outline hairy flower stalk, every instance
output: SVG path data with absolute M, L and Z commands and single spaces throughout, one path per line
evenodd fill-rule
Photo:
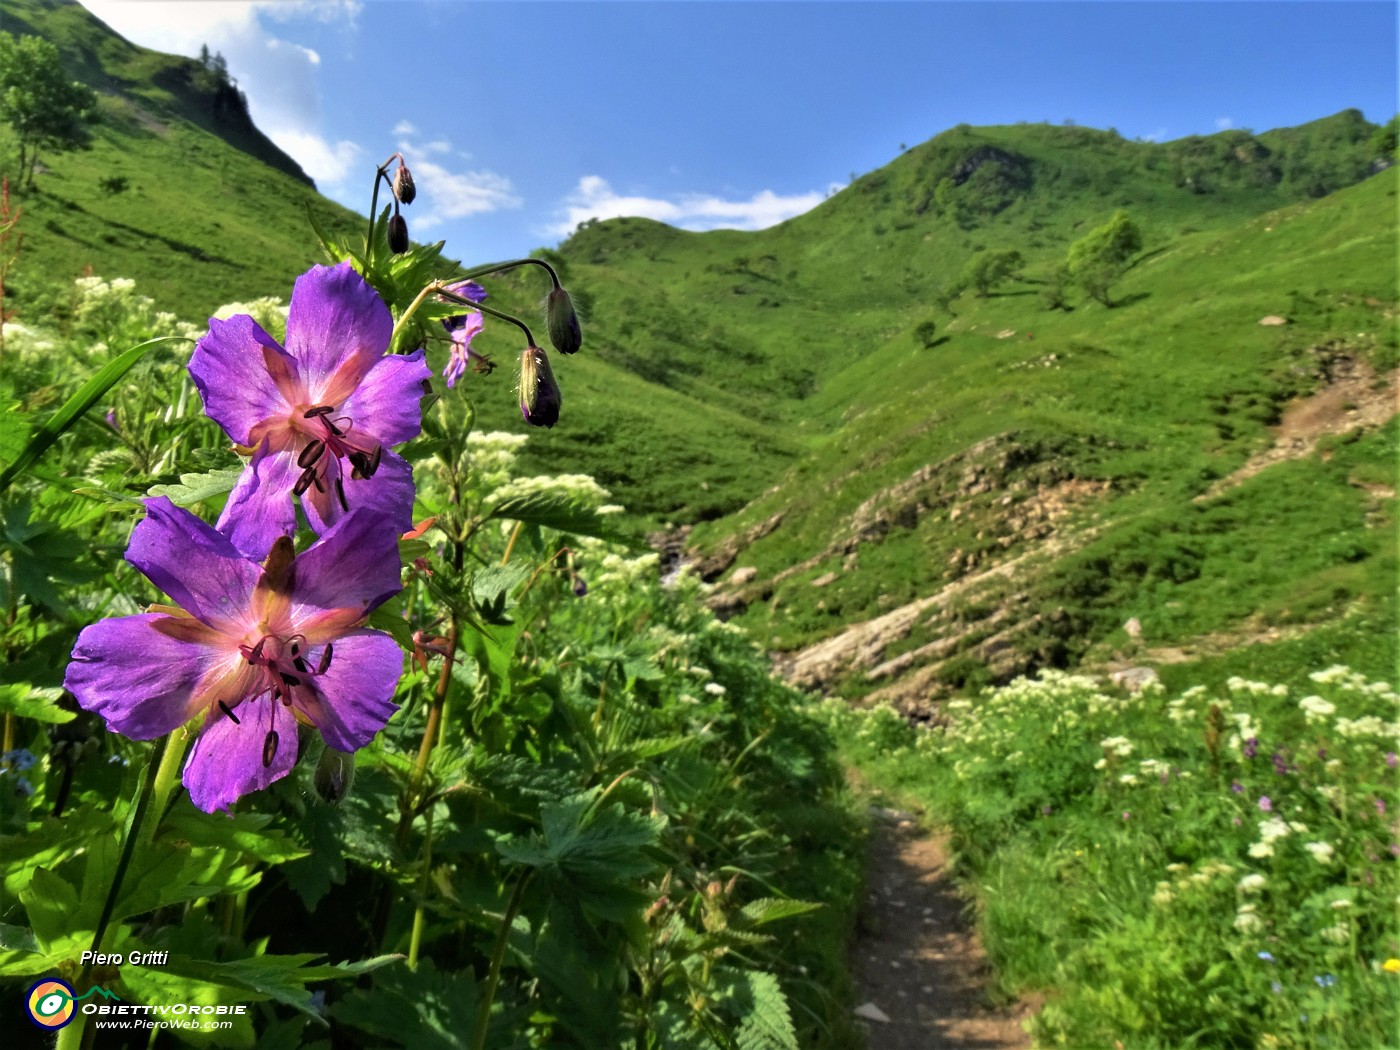
M 308 550 L 294 556 L 290 539 L 280 538 L 262 566 L 236 549 L 225 536 L 163 497 L 146 501 L 148 516 L 134 529 L 126 559 L 180 606 L 101 621 L 81 631 L 63 682 L 83 707 L 104 717 L 110 730 L 140 741 L 162 736 L 197 718 L 203 718 L 182 778 L 196 806 L 207 812 L 228 808 L 244 794 L 262 789 L 291 771 L 298 757 L 298 727 L 314 727 L 333 750 L 350 753 L 368 744 L 397 708 L 391 699 L 402 671 L 403 653 L 389 635 L 362 626 L 371 611 L 400 590 L 397 536 L 374 514 L 359 510 L 345 516 Z
M 448 362 L 443 372 L 443 377 L 449 390 L 453 388 L 457 379 L 461 377 L 470 363 L 478 373 L 489 374 L 494 368 L 494 363 L 486 356 L 471 349 L 471 342 L 484 328 L 484 317 L 480 310 L 473 310 L 467 313 L 443 318 L 442 323 L 452 342 Z M 454 300 L 461 299 L 479 303 L 487 299 L 487 291 L 474 281 L 466 280 L 447 286 L 445 290 Z
M 264 558 L 278 537 L 295 534 L 297 497 L 312 529 L 321 534 L 357 506 L 383 516 L 388 531 L 401 534 L 412 527 L 413 482 L 410 465 L 387 447 L 409 440 L 420 432 L 422 384 L 431 374 L 421 349 L 407 355 L 386 355 L 394 320 L 380 297 L 346 262 L 334 267 L 317 266 L 296 280 L 290 305 L 285 350 L 247 314 L 210 322 L 210 331 L 197 345 L 188 368 L 208 413 L 237 444 L 253 451 L 247 468 L 232 492 L 217 525 L 245 555 Z

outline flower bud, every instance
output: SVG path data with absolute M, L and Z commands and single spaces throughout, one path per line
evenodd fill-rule
M 562 399 L 545 351 L 533 345 L 526 348 L 522 353 L 519 391 L 521 410 L 526 422 L 534 426 L 552 427 L 558 420 Z
M 328 804 L 337 805 L 347 797 L 352 787 L 354 776 L 354 755 L 328 747 L 322 753 L 313 775 L 313 787 L 318 797 Z
M 582 339 L 580 325 L 569 293 L 563 287 L 556 287 L 549 294 L 547 301 L 547 324 L 551 341 L 555 349 L 564 354 L 575 354 L 581 347 Z
M 407 166 L 401 162 L 394 173 L 392 181 L 392 190 L 394 195 L 401 204 L 407 205 L 412 203 L 416 196 L 416 188 L 411 174 Z
M 400 214 L 396 213 L 388 219 L 387 234 L 388 244 L 391 251 L 395 254 L 400 254 L 407 251 L 410 243 L 408 230 L 406 222 Z

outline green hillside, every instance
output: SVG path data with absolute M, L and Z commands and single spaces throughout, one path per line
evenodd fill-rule
M 1353 109 L 1295 128 L 1224 132 L 1165 143 L 1129 142 L 1113 131 L 1039 124 L 951 129 L 863 176 L 810 212 L 766 231 L 690 233 L 638 218 L 585 224 L 551 256 L 581 304 L 587 351 L 568 363 L 563 423 L 531 441 L 522 461 L 534 470 L 589 472 L 649 523 L 694 526 L 672 537 L 721 588 L 714 603 L 788 658 L 797 681 L 911 701 L 1046 664 L 1127 660 L 1156 645 L 1211 652 L 1268 632 L 1328 639 L 1310 628 L 1390 609 L 1393 432 L 1371 417 L 1395 355 L 1395 170 L 1376 155 L 1375 126 Z M 101 92 L 103 117 L 92 151 L 55 155 L 22 203 L 25 245 L 8 287 L 22 314 L 61 311 L 66 283 L 83 269 L 136 278 L 141 292 L 192 320 L 227 300 L 287 293 L 289 279 L 317 257 L 305 221 L 308 207 L 326 228 L 358 231 L 360 219 L 324 200 L 193 62 L 129 46 L 71 2 L 3 0 L 7 30 L 40 29 L 60 46 L 69 71 Z M 1142 244 L 1106 309 L 1076 288 L 1048 297 L 1071 244 L 1122 208 L 1142 231 Z M 1305 437 L 1305 452 L 1214 494 L 1208 491 L 1271 445 L 1285 406 L 1340 381 L 1370 406 Z M 520 429 L 510 367 L 467 381 L 484 429 Z M 979 297 L 959 277 L 979 251 L 1019 251 L 1018 274 Z M 874 640 L 804 655 L 802 649 L 903 608 Z M 540 291 L 525 273 L 493 284 L 499 306 L 533 312 Z M 492 325 L 477 343 L 500 362 L 515 360 L 514 333 Z M 1130 616 L 1143 625 L 1141 646 L 1121 631 Z M 1360 664 L 1389 658 L 1388 640 Z
M 99 92 L 100 113 L 91 150 L 41 155 L 42 169 L 31 192 L 18 193 L 9 128 L 0 127 L 0 172 L 11 177 L 15 204 L 23 208 L 24 247 L 7 286 L 24 315 L 51 310 L 67 298 L 66 284 L 89 268 L 100 276 L 136 278 L 141 292 L 190 320 L 201 320 L 220 304 L 265 295 L 288 295 L 290 278 L 318 258 L 306 224 L 308 207 L 330 229 L 358 228 L 361 219 L 316 193 L 309 177 L 253 125 L 235 87 L 206 77 L 199 62 L 132 46 L 71 0 L 5 0 L 0 6 L 0 30 L 43 36 L 59 48 L 67 74 Z

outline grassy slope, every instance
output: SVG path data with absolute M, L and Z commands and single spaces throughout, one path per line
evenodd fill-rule
M 1029 610 L 1062 615 L 1061 636 L 1026 643 L 1059 660 L 1109 636 L 1125 615 L 1138 615 L 1159 640 L 1217 628 L 1258 610 L 1283 621 L 1329 616 L 1356 597 L 1374 599 L 1389 563 L 1345 470 L 1317 462 L 1280 467 L 1203 510 L 1188 499 L 1265 444 L 1280 404 L 1316 383 L 1313 347 L 1331 342 L 1381 365 L 1392 359 L 1394 171 L 1346 189 L 1369 173 L 1368 123 L 1352 110 L 1295 129 L 1219 135 L 1160 145 L 1128 142 L 1111 132 L 1040 125 L 950 130 L 863 177 L 813 211 L 767 231 L 692 234 L 634 218 L 583 228 L 561 249 L 566 278 L 585 308 L 586 353 L 556 364 L 567 402 L 562 424 L 532 441 L 526 457 L 540 469 L 589 471 L 652 520 L 702 521 L 693 538 L 704 548 L 783 509 L 784 525 L 742 555 L 764 578 L 827 549 L 861 503 L 921 468 L 1005 433 L 1036 462 L 1027 483 L 1079 477 L 1112 483 L 1097 510 L 1107 531 L 1093 547 L 1032 581 Z M 93 151 L 50 157 L 36 192 L 23 199 L 26 245 L 9 291 L 36 313 L 52 287 L 83 270 L 137 277 L 141 291 L 192 319 L 228 300 L 288 292 L 291 277 L 318 259 L 304 221 L 308 205 L 328 227 L 357 230 L 359 219 L 313 193 L 292 163 L 248 125 L 211 115 L 210 100 L 193 87 L 191 62 L 131 47 L 74 4 L 45 0 L 3 0 L 7 29 L 39 28 L 60 46 L 71 71 L 102 90 L 104 117 Z M 989 499 L 969 500 L 962 520 L 929 513 L 860 548 L 859 565 L 817 596 L 808 582 L 844 564 L 832 557 L 765 592 L 743 619 L 779 647 L 797 647 L 954 579 L 951 553 L 995 561 L 999 513 Z M 1036 292 L 1072 241 L 1122 206 L 1145 230 L 1143 260 L 1117 287 L 1121 307 L 1044 311 Z M 517 429 L 511 336 L 493 326 L 480 342 L 504 367 L 492 378 L 468 377 L 482 426 Z M 1009 245 L 1025 254 L 1024 278 L 986 299 L 943 297 L 975 250 Z M 1347 453 L 1383 476 L 1393 437 L 1377 434 Z M 498 303 L 530 311 L 540 291 L 524 277 L 497 285 Z M 937 183 L 976 156 L 991 159 L 940 201 Z M 943 340 L 926 350 L 912 332 L 923 320 L 936 319 Z M 1253 324 L 1265 312 L 1286 312 L 1296 323 L 1282 330 Z M 1316 496 L 1291 502 L 1274 480 L 1287 478 Z M 126 175 L 125 193 L 103 193 L 100 178 Z M 1241 557 L 1282 543 L 1273 559 Z
M 56 288 L 90 267 L 101 276 L 136 278 L 139 291 L 190 320 L 200 320 L 222 303 L 264 295 L 288 296 L 292 278 L 320 258 L 306 223 L 308 206 L 329 229 L 358 228 L 355 215 L 318 195 L 297 166 L 236 113 L 215 119 L 209 98 L 192 85 L 194 62 L 134 47 L 113 34 L 77 4 L 32 0 L 3 0 L 3 27 L 10 32 L 39 31 L 60 47 L 68 73 L 99 90 L 102 116 L 91 151 L 40 155 L 48 170 L 36 178 L 34 191 L 14 196 L 23 211 L 24 244 L 9 285 L 24 318 L 52 307 Z M 129 187 L 121 193 L 104 192 L 100 180 L 125 176 Z M 0 169 L 13 172 L 14 152 L 0 149 Z

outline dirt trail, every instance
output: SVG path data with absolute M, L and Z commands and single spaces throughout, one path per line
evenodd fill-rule
M 964 913 L 966 901 L 959 895 L 947 867 L 946 842 L 921 828 L 911 814 L 873 807 L 870 864 L 865 903 L 853 953 L 853 969 L 860 1005 L 856 1012 L 867 1032 L 869 1050 L 1024 1050 L 1032 1044 L 1022 1025 L 1034 1009 L 1027 1003 L 997 1010 L 986 1005 L 987 959 Z

